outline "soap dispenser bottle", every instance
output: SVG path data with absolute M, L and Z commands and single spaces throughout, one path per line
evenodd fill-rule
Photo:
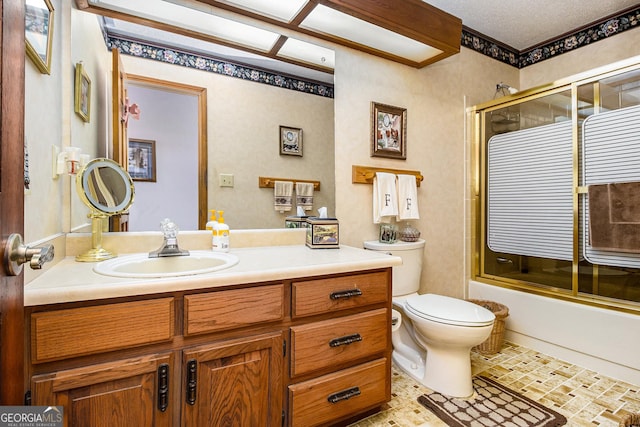
M 224 223 L 223 211 L 218 211 L 218 218 L 217 229 L 214 233 L 213 244 L 213 250 L 224 252 L 228 252 L 230 245 L 229 232 L 230 230 L 228 225 Z
M 214 209 L 210 210 L 210 216 L 209 220 L 206 224 L 206 230 L 212 230 L 215 222 L 215 224 L 217 224 L 216 215 L 216 210 L 212 210 Z

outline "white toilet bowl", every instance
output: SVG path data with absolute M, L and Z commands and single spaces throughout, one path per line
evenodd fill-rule
M 433 294 L 416 295 L 394 302 L 397 308 L 402 307 L 405 316 L 402 320 L 406 332 L 401 332 L 402 327 L 391 334 L 396 336 L 394 347 L 393 358 L 397 365 L 415 379 L 431 389 L 453 397 L 468 397 L 473 394 L 470 352 L 471 348 L 481 343 L 489 337 L 496 317 L 492 312 L 478 305 L 459 299 Z M 415 354 L 424 348 L 424 360 L 416 359 Z
M 459 299 L 433 294 L 418 295 L 425 240 L 414 242 L 399 242 L 392 244 L 370 241 L 364 242 L 364 247 L 371 250 L 382 251 L 403 258 L 403 265 L 393 268 L 393 305 L 392 316 L 395 323 L 392 327 L 393 360 L 398 367 L 419 382 L 433 390 L 454 397 L 470 397 L 473 393 L 470 351 L 473 346 L 480 344 L 489 337 L 496 317 L 492 312 L 476 304 Z

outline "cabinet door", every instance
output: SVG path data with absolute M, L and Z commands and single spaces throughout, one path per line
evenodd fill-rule
M 34 376 L 32 380 L 33 405 L 64 406 L 65 427 L 103 427 L 134 426 L 141 427 L 170 426 L 172 422 L 172 408 L 170 404 L 169 386 L 173 359 L 172 355 L 155 355 L 147 357 L 129 359 L 111 363 L 95 365 L 42 375 Z
M 277 426 L 282 425 L 283 377 L 283 343 L 282 332 L 234 340 L 225 341 L 184 351 L 183 356 L 183 389 L 184 393 L 183 416 L 182 426 L 214 427 Z

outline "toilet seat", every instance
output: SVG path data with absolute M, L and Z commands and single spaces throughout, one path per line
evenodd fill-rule
M 412 295 L 405 300 L 405 309 L 414 315 L 424 319 L 436 322 L 460 326 L 478 327 L 490 325 L 494 322 L 495 316 L 492 312 L 476 304 L 463 300 L 435 294 Z

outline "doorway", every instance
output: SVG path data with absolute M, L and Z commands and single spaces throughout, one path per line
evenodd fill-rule
M 170 218 L 183 230 L 204 229 L 207 218 L 207 161 L 206 116 L 206 89 L 134 75 L 127 75 L 127 95 L 131 103 L 137 104 L 140 110 L 139 119 L 128 118 L 128 153 L 129 171 L 135 184 L 135 201 L 129 212 L 128 231 L 157 231 L 162 218 Z M 140 147 L 144 153 L 144 165 L 137 166 L 136 161 L 141 162 Z

